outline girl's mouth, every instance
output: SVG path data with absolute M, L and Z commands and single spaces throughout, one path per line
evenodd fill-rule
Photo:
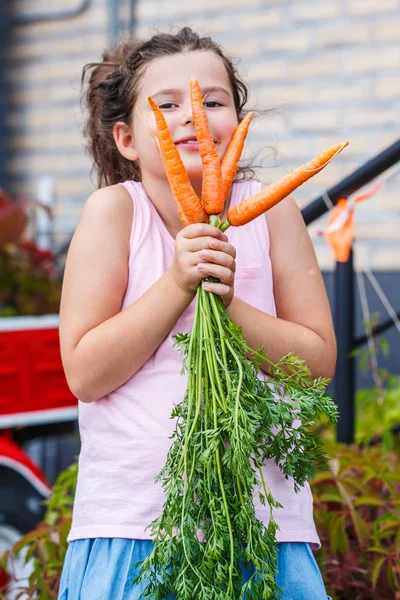
M 188 151 L 198 151 L 199 149 L 199 145 L 197 140 L 187 139 L 189 140 L 184 140 L 176 142 L 176 147 L 179 148 L 183 148 Z
M 175 144 L 177 148 L 182 148 L 190 152 L 195 152 L 199 150 L 199 144 L 197 138 L 194 136 L 189 136 L 186 138 L 180 138 L 182 139 L 176 141 Z M 214 140 L 214 144 L 216 143 Z

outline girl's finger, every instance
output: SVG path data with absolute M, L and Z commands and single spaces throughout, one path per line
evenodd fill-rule
M 232 293 L 232 288 L 227 285 L 220 283 L 219 283 L 204 281 L 202 284 L 203 289 L 208 292 L 211 292 L 220 296 L 223 298 L 228 298 Z
M 227 236 L 221 231 L 215 227 L 204 223 L 195 223 L 197 224 L 192 224 L 182 229 L 179 233 L 180 236 L 188 239 L 192 239 L 197 237 L 210 236 L 217 239 L 227 242 L 228 240 Z
M 199 237 L 182 240 L 182 247 L 191 252 L 198 252 L 203 249 L 207 249 L 218 250 L 229 254 L 235 258 L 235 251 L 234 247 L 230 244 L 223 241 L 207 236 L 203 237 Z
M 219 250 L 221 251 L 230 254 L 234 259 L 236 256 L 236 251 L 235 247 L 231 245 L 231 244 L 224 241 L 213 238 L 209 241 L 209 247 L 214 250 Z
M 207 249 L 204 249 L 199 252 L 200 262 L 205 261 L 224 266 L 228 268 L 234 272 L 236 269 L 236 265 L 234 257 L 230 254 L 223 252 L 215 251 Z
M 231 286 L 234 281 L 234 274 L 232 270 L 226 267 L 212 263 L 199 263 L 197 266 L 199 271 L 205 276 L 212 276 L 217 278 L 224 284 Z

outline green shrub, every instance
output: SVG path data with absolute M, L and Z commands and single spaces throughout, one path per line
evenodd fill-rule
M 400 377 L 392 375 L 385 375 L 385 387 L 379 394 L 375 388 L 358 390 L 356 397 L 356 421 L 357 425 L 356 438 L 356 442 L 361 445 L 366 444 L 371 440 L 382 441 L 383 446 L 388 450 L 392 449 L 400 450 L 399 436 L 394 435 L 391 431 L 392 428 L 400 424 Z
M 379 364 L 389 353 L 389 344 L 384 338 L 378 339 L 373 336 L 372 343 L 363 348 L 354 350 L 351 355 L 358 356 L 359 369 L 364 373 L 371 372 L 374 378 L 375 386 L 367 389 L 359 389 L 356 394 L 356 442 L 361 446 L 373 440 L 381 442 L 386 449 L 394 449 L 395 444 L 400 451 L 399 439 L 391 431 L 393 427 L 400 424 L 400 377 L 389 373 L 386 369 L 379 368 Z M 365 331 L 372 333 L 374 328 L 378 325 L 380 318 L 379 312 L 370 315 L 370 321 L 365 323 Z
M 355 442 L 361 447 L 365 445 L 379 445 L 388 450 L 394 450 L 400 456 L 400 435 L 391 431 L 394 427 L 400 425 L 400 376 L 389 374 L 382 371 L 383 387 L 379 392 L 374 388 L 359 389 L 356 393 L 355 402 Z M 322 418 L 320 423 L 315 426 L 315 432 L 328 444 L 334 443 L 335 437 L 335 428 L 327 425 Z
M 382 448 L 363 448 L 333 444 L 326 448 L 330 457 L 330 472 L 320 472 L 311 483 L 314 499 L 314 514 L 322 545 L 316 556 L 328 591 L 334 600 L 393 600 L 400 597 L 400 485 L 399 458 L 397 454 Z
M 57 598 L 62 568 L 68 544 L 67 538 L 71 525 L 73 500 L 75 494 L 78 464 L 75 463 L 60 475 L 53 488 L 53 495 L 46 501 L 47 509 L 44 521 L 18 541 L 14 548 L 0 556 L 0 569 L 7 569 L 8 565 L 12 563 L 13 555 L 17 554 L 23 549 L 27 549 L 26 561 L 33 559 L 33 571 L 30 577 L 29 585 L 21 588 L 24 600 L 56 600 Z M 0 590 L 0 600 L 7 600 L 7 593 Z

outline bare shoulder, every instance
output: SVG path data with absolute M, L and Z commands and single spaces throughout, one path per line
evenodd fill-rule
M 303 266 L 308 269 L 311 263 L 314 268 L 318 268 L 313 245 L 299 208 L 295 200 L 292 196 L 288 196 L 267 212 L 266 217 L 269 232 L 270 242 L 270 250 L 273 267 L 279 267 L 279 271 L 276 274 L 278 278 L 280 273 L 286 274 L 288 270 L 297 270 Z
M 289 195 L 272 208 L 266 212 L 266 217 L 271 237 L 278 233 L 278 229 L 282 235 L 283 224 L 287 225 L 290 227 L 296 226 L 305 233 L 307 231 L 306 227 L 296 200 L 293 196 Z M 262 184 L 262 189 L 269 187 L 265 184 Z M 289 228 L 285 226 L 285 231 Z
M 129 193 L 123 185 L 116 185 L 96 190 L 87 200 L 84 206 L 72 240 L 69 252 L 69 259 L 77 258 L 77 254 L 87 253 L 92 255 L 98 252 L 100 256 L 109 250 L 113 253 L 118 247 L 119 251 L 129 253 L 129 241 L 133 217 L 133 203 Z
M 60 313 L 60 334 L 62 349 L 75 347 L 79 340 L 87 331 L 119 312 L 126 289 L 128 277 L 129 242 L 133 216 L 133 204 L 129 193 L 123 185 L 115 185 L 95 191 L 85 203 L 69 249 L 64 276 Z
M 288 259 L 299 257 L 299 251 L 307 251 L 309 258 L 313 257 L 315 259 L 314 249 L 306 226 L 300 210 L 295 200 L 292 196 L 288 196 L 267 212 L 266 217 L 270 237 L 271 249 L 271 255 L 275 256 L 285 245 L 285 253 Z
M 78 227 L 82 225 L 92 226 L 103 221 L 111 226 L 120 225 L 124 229 L 130 229 L 133 216 L 133 203 L 129 193 L 123 185 L 114 185 L 108 187 L 99 189 L 92 193 L 84 205 L 78 225 Z
M 282 224 L 282 220 L 289 219 L 291 225 L 298 224 L 303 230 L 307 230 L 299 208 L 293 196 L 288 196 L 271 209 L 266 214 L 267 222 L 273 234 L 279 224 Z

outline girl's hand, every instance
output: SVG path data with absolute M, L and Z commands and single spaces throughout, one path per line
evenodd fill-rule
M 188 293 L 195 294 L 201 280 L 209 276 L 218 278 L 221 283 L 203 282 L 203 288 L 207 291 L 220 295 L 226 308 L 230 305 L 234 292 L 234 279 L 236 250 L 228 241 L 227 236 L 216 228 L 207 224 L 195 224 L 184 227 L 176 236 L 174 260 L 170 272 L 178 286 Z

